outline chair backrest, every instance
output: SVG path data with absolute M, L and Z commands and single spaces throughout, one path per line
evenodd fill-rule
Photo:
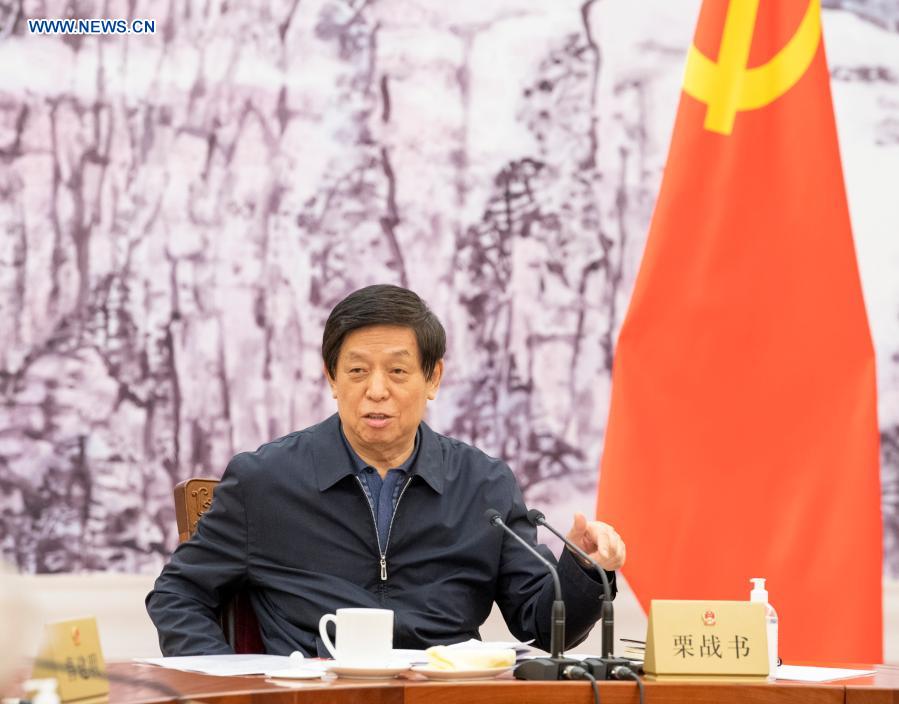
M 224 604 L 219 618 L 220 624 L 228 642 L 237 654 L 266 653 L 261 636 L 258 621 L 246 590 L 241 588 Z M 220 481 L 210 478 L 191 478 L 177 484 L 174 489 L 175 510 L 180 543 L 187 541 L 194 533 L 203 514 L 211 507 L 215 488 Z
M 177 484 L 174 491 L 176 519 L 179 535 L 179 543 L 184 542 L 190 538 L 196 530 L 200 518 L 211 506 L 215 487 L 219 480 L 208 478 L 191 478 Z

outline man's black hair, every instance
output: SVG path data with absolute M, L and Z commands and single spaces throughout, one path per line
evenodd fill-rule
M 353 292 L 337 304 L 331 312 L 325 325 L 322 340 L 322 357 L 331 379 L 335 378 L 338 358 L 345 337 L 354 330 L 375 325 L 392 325 L 410 328 L 414 332 L 418 345 L 421 367 L 426 378 L 430 380 L 437 363 L 445 354 L 446 340 L 444 327 L 422 299 L 413 291 L 394 285 L 380 284 L 366 287 Z

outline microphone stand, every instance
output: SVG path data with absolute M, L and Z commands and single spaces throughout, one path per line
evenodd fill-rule
M 614 613 L 611 594 L 611 588 L 605 570 L 585 552 L 547 522 L 544 514 L 532 508 L 527 514 L 528 521 L 536 527 L 543 526 L 563 541 L 568 548 L 585 562 L 594 567 L 599 576 L 603 586 L 604 596 L 602 607 L 602 658 L 587 658 L 580 664 L 597 680 L 624 679 L 629 677 L 628 673 L 633 674 L 630 661 L 622 658 L 616 658 L 613 653 L 614 643 Z
M 577 665 L 579 661 L 564 657 L 563 652 L 565 641 L 565 606 L 561 593 L 561 586 L 557 571 L 554 566 L 533 547 L 505 524 L 499 512 L 494 509 L 488 509 L 485 513 L 485 517 L 492 526 L 499 527 L 521 544 L 546 566 L 553 578 L 555 594 L 552 610 L 550 657 L 533 658 L 519 663 L 512 672 L 516 679 L 527 680 L 553 680 L 568 679 L 571 666 Z

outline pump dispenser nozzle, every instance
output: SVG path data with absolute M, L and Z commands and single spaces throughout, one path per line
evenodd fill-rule
M 768 593 L 765 587 L 766 578 L 752 578 L 750 580 L 753 584 L 753 589 L 751 590 L 750 601 L 757 602 L 768 603 Z

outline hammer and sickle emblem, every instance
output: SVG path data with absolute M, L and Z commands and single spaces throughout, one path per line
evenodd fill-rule
M 760 0 L 730 0 L 716 63 L 712 61 L 692 45 L 689 50 L 684 81 L 684 90 L 690 96 L 707 105 L 704 129 L 725 135 L 732 133 L 736 112 L 757 109 L 769 104 L 792 88 L 809 67 L 815 55 L 821 37 L 820 0 L 809 0 L 804 16 L 792 37 L 767 63 L 749 69 L 747 65 Z

